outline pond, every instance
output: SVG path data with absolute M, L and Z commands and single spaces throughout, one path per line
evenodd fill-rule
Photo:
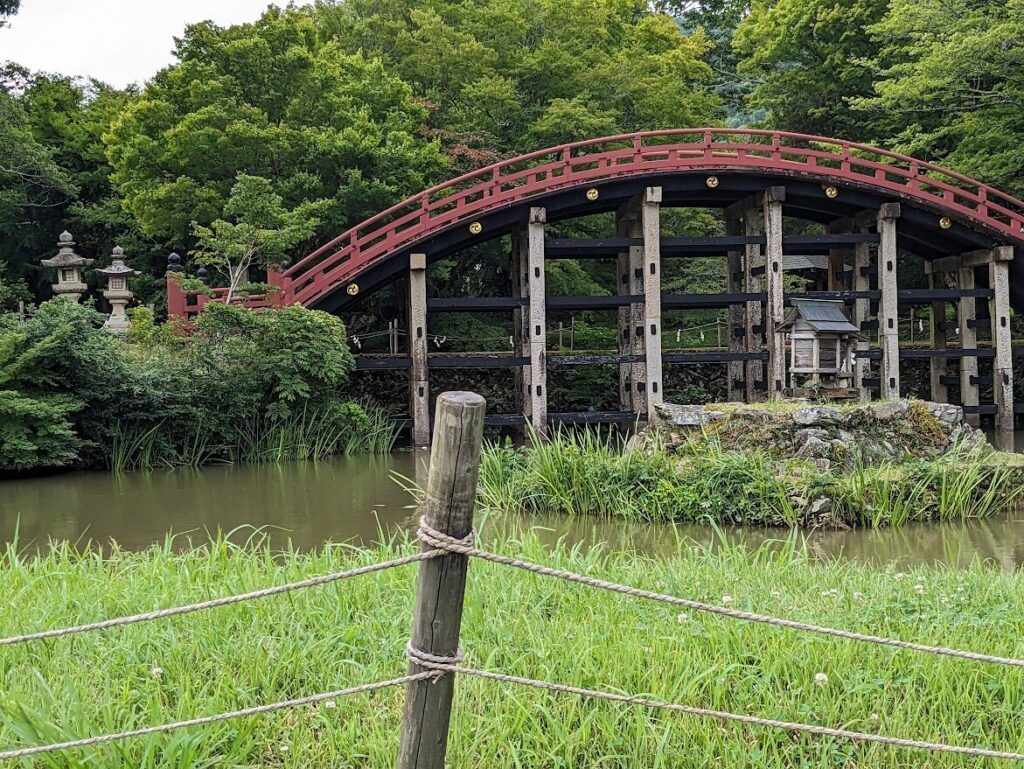
M 106 473 L 80 473 L 0 482 L 0 542 L 18 541 L 20 548 L 34 549 L 51 539 L 105 544 L 114 541 L 128 549 L 141 549 L 175 535 L 177 546 L 204 542 L 212 532 L 230 532 L 233 541 L 241 542 L 261 529 L 275 547 L 315 548 L 328 540 L 370 544 L 401 529 L 414 529 L 416 513 L 413 499 L 404 487 L 417 482 L 425 485 L 427 452 L 405 451 L 385 457 L 346 457 L 318 463 L 223 466 L 113 476 Z M 806 535 L 810 551 L 823 558 L 843 557 L 878 563 L 914 564 L 939 562 L 961 567 L 979 558 L 1010 570 L 1024 564 L 1024 515 L 953 524 L 918 524 L 898 529 L 812 532 Z M 563 536 L 568 543 L 590 545 L 601 542 L 614 549 L 630 549 L 652 556 L 674 552 L 679 540 L 714 544 L 719 536 L 710 528 L 696 525 L 638 524 L 582 518 L 523 516 L 498 524 L 520 530 L 535 526 L 543 540 L 553 543 Z M 789 531 L 777 529 L 728 529 L 724 533 L 728 541 L 754 545 L 788 536 Z

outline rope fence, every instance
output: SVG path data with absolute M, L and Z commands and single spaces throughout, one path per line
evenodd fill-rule
M 416 554 L 250 592 L 69 627 L 39 631 L 0 639 L 0 646 L 61 637 L 165 618 L 295 591 L 417 563 L 420 569 L 412 636 L 405 650 L 410 672 L 404 676 L 196 718 L 50 744 L 0 750 L 0 762 L 42 754 L 87 747 L 309 705 L 398 686 L 406 686 L 405 712 L 398 769 L 422 769 L 444 765 L 455 675 L 459 674 L 510 685 L 761 727 L 909 749 L 1024 762 L 1024 753 L 925 741 L 735 713 L 484 670 L 465 665 L 458 643 L 468 560 L 474 558 L 588 587 L 750 622 L 899 649 L 1013 667 L 1024 667 L 1024 660 L 930 645 L 816 625 L 714 605 L 651 591 L 493 553 L 476 547 L 472 527 L 484 416 L 483 399 L 471 393 L 444 393 L 438 398 L 434 442 L 424 513 L 416 533 L 424 549 Z
M 246 593 L 217 598 L 191 604 L 157 610 L 69 627 L 34 632 L 0 639 L 0 647 L 32 641 L 60 637 L 140 623 L 253 600 L 343 580 L 437 557 L 444 554 L 444 550 L 437 549 L 378 563 Z

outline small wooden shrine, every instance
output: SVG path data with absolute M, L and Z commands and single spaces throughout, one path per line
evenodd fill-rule
M 791 308 L 782 323 L 777 326 L 776 331 L 785 335 L 788 352 L 788 381 L 791 389 L 809 388 L 847 388 L 853 376 L 853 353 L 857 342 L 866 339 L 845 314 L 843 301 L 793 299 Z

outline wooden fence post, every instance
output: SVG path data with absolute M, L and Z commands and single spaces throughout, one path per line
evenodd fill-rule
M 445 392 L 437 398 L 424 520 L 429 527 L 459 539 L 466 537 L 472 530 L 486 404 L 484 398 L 472 392 Z M 450 553 L 420 562 L 411 644 L 417 649 L 436 656 L 455 657 L 458 647 L 468 561 L 468 556 Z M 444 769 L 455 676 L 445 672 L 439 678 L 414 681 L 407 685 L 398 769 Z M 410 660 L 409 673 L 414 674 L 424 670 Z

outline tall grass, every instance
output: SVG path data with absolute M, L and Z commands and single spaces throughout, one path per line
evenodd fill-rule
M 108 466 L 115 472 L 186 466 L 195 467 L 212 462 L 270 463 L 297 460 L 321 460 L 333 455 L 366 453 L 385 454 L 393 449 L 400 430 L 387 410 L 375 405 L 362 407 L 347 403 L 321 409 L 305 407 L 286 416 L 260 415 L 242 421 L 231 427 L 229 440 L 198 423 L 181 428 L 172 436 L 163 421 L 151 426 L 116 424 L 108 452 Z
M 819 522 L 815 502 L 829 500 L 834 521 L 851 525 L 892 526 L 918 520 L 954 520 L 989 516 L 1017 505 L 1024 491 L 1020 468 L 1010 468 L 978 448 L 957 447 L 940 459 L 855 467 L 851 472 L 821 473 L 808 461 L 775 459 L 763 450 L 725 451 L 713 435 L 683 445 L 675 455 L 658 446 L 640 451 L 625 451 L 621 437 L 612 432 L 558 429 L 547 442 L 534 440 L 527 449 L 495 444 L 486 448 L 480 473 L 483 503 L 491 509 L 552 514 L 612 516 L 635 520 L 781 525 Z
M 468 582 L 461 643 L 470 666 L 785 720 L 1023 751 L 1024 671 L 822 638 L 659 606 L 475 561 Z M 4 649 L 0 712 L 0 747 L 22 746 L 203 715 L 404 674 L 416 568 L 408 567 L 301 592 L 130 627 Z M 848 562 L 810 563 L 796 542 L 768 551 L 679 549 L 677 556 L 656 562 L 619 553 L 541 546 L 534 535 L 494 544 L 483 530 L 485 547 L 645 588 L 816 623 L 1016 657 L 1024 656 L 1024 575 L 973 567 L 963 571 L 920 567 L 906 574 Z M 930 755 L 715 722 L 458 677 L 448 763 L 465 769 L 692 767 L 854 767 L 872 769 L 920 766 L 942 769 L 964 766 L 963 757 Z M 275 554 L 257 544 L 239 548 L 219 539 L 206 547 L 175 554 L 172 542 L 143 553 L 84 551 L 59 544 L 38 558 L 22 559 L 12 548 L 0 558 L 0 635 L 76 623 L 276 584 L 413 552 L 413 543 L 395 542 L 368 551 L 332 545 L 318 552 Z M 397 688 L 327 704 L 23 761 L 19 766 L 64 769 L 91 767 L 357 767 L 371 769 L 393 767 L 398 748 L 403 692 Z
M 852 472 L 833 481 L 829 490 L 842 516 L 870 526 L 899 525 L 914 520 L 935 520 L 946 521 L 988 517 L 998 512 L 1016 509 L 1024 492 L 1019 471 L 1000 462 L 981 446 L 967 447 L 961 444 L 942 457 L 931 461 L 920 460 L 901 464 L 887 463 L 878 467 L 857 466 Z

